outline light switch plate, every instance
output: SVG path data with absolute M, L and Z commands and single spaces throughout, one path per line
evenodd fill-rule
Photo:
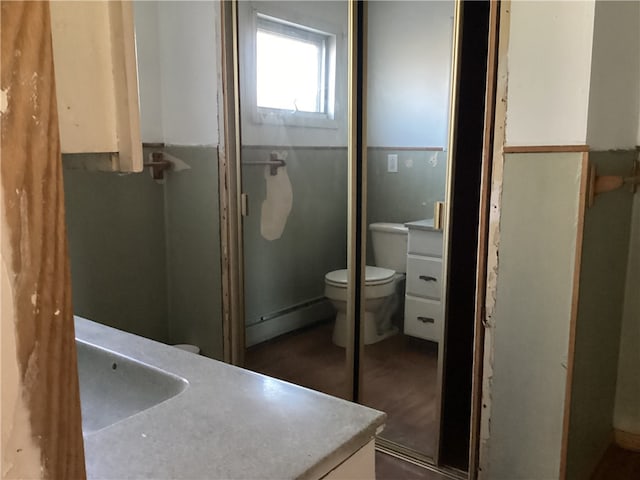
M 392 173 L 397 173 L 398 171 L 398 155 L 396 154 L 388 154 L 387 159 L 388 163 L 387 168 L 387 172 Z

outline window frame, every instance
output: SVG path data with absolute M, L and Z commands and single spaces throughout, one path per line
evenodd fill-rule
M 252 44 L 252 55 L 248 67 L 252 70 L 248 78 L 253 83 L 247 86 L 247 91 L 254 124 L 265 124 L 289 126 L 338 129 L 336 118 L 336 52 L 337 48 L 336 33 L 326 31 L 315 28 L 311 25 L 303 25 L 278 16 L 272 15 L 253 8 L 252 15 L 251 40 Z M 258 29 L 322 46 L 319 72 L 321 91 L 317 101 L 322 111 L 310 112 L 257 106 L 257 39 Z

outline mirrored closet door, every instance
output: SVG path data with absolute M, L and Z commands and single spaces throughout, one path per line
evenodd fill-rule
M 389 416 L 379 446 L 426 463 L 437 463 L 440 435 L 447 268 L 447 211 L 451 134 L 451 111 L 457 12 L 457 2 L 404 1 L 376 2 L 259 1 L 234 3 L 238 21 L 228 26 L 236 32 L 239 128 L 236 167 L 240 173 L 239 192 L 243 287 L 242 295 L 245 368 L 385 411 Z
M 346 345 L 352 342 L 346 329 L 334 329 L 336 322 L 347 325 L 347 302 L 348 122 L 347 73 L 348 2 L 300 1 L 238 1 L 238 31 L 240 118 L 240 162 L 242 195 L 246 210 L 242 218 L 244 259 L 245 367 L 278 378 L 342 398 L 351 399 L 352 368 L 349 364 Z
M 384 411 L 389 415 L 380 439 L 391 448 L 398 448 L 421 458 L 436 459 L 438 449 L 445 314 L 445 228 L 442 206 L 447 198 L 449 150 L 455 3 L 451 1 L 379 1 L 367 3 L 366 77 L 364 81 L 366 92 L 366 259 L 365 306 L 366 310 L 360 402 Z M 386 284 L 382 277 L 390 277 Z

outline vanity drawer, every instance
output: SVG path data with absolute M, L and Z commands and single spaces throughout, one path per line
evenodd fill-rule
M 441 302 L 425 299 L 418 298 L 407 295 L 405 299 L 404 333 L 408 335 L 425 339 L 437 342 L 441 342 L 441 336 L 443 319 Z
M 443 238 L 442 231 L 432 231 L 426 230 L 410 229 L 408 237 L 408 253 L 410 254 L 425 255 L 437 257 L 442 257 L 443 243 Z
M 438 258 L 432 258 L 410 255 L 408 255 L 407 260 L 406 289 L 407 294 L 439 300 L 441 297 L 442 259 Z

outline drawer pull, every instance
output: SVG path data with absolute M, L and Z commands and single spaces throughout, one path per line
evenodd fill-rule
M 417 320 L 423 323 L 435 323 L 435 319 L 430 317 L 419 316 L 418 315 Z
M 420 275 L 419 278 L 421 280 L 428 281 L 426 282 L 433 281 L 437 281 L 437 278 L 436 278 L 432 276 Z

